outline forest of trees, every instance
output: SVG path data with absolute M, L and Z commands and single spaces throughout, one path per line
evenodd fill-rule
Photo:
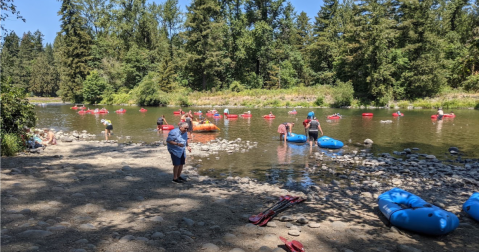
M 156 105 L 162 103 L 162 95 L 180 90 L 203 91 L 258 89 L 285 89 L 300 86 L 328 85 L 354 89 L 355 95 L 383 104 L 395 99 L 413 99 L 435 95 L 445 87 L 479 91 L 479 1 L 455 0 L 374 0 L 352 1 L 326 0 L 314 19 L 310 19 L 305 12 L 297 13 L 288 0 L 192 0 L 185 13 L 181 12 L 178 0 L 166 0 L 160 4 L 149 3 L 145 0 L 64 0 L 58 14 L 62 26 L 53 44 L 44 43 L 41 31 L 29 32 L 20 36 L 11 31 L 6 34 L 2 42 L 2 74 L 11 78 L 11 82 L 36 96 L 61 96 L 63 101 L 116 104 L 124 97 L 134 96 L 141 105 Z

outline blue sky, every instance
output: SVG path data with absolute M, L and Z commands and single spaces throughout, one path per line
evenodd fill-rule
M 55 0 L 15 0 L 14 3 L 17 7 L 17 9 L 26 21 L 25 23 L 10 15 L 10 16 L 5 22 L 5 27 L 9 30 L 13 30 L 19 36 L 28 31 L 34 32 L 39 29 L 44 35 L 44 43 L 53 43 L 56 34 L 60 29 L 60 24 L 59 20 L 60 18 L 57 14 L 61 5 L 61 1 Z M 306 12 L 312 21 L 322 5 L 322 0 L 289 0 L 293 5 L 298 14 L 302 11 Z M 179 0 L 179 3 L 183 11 L 186 11 L 186 7 L 192 0 Z M 149 0 L 149 2 L 163 3 L 165 0 Z

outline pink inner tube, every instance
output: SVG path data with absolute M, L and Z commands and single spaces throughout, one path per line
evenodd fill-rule
M 240 116 L 245 117 L 252 117 L 252 114 L 243 114 Z
M 274 114 L 273 116 L 268 115 L 264 115 L 263 118 L 275 118 Z
M 174 125 L 162 125 L 162 130 L 170 130 L 174 129 Z
M 292 114 L 297 114 L 297 111 L 290 111 L 287 113 Z
M 87 111 L 79 111 L 78 113 L 81 114 L 85 114 L 90 112 Z
M 454 115 L 444 114 L 443 118 L 444 117 L 450 118 L 454 118 L 457 116 Z
M 394 113 L 391 115 L 395 117 L 400 116 L 404 116 L 403 112 L 401 115 L 396 114 L 398 113 Z
M 88 108 L 85 107 L 79 107 L 79 109 L 84 110 Z
M 238 115 L 236 114 L 229 114 L 225 116 L 228 118 L 238 118 Z
M 194 115 L 202 115 L 202 113 L 200 112 L 194 112 Z
M 178 115 L 180 114 L 180 111 L 174 111 L 173 114 Z M 182 110 L 181 114 L 185 114 L 184 110 L 183 112 Z
M 138 111 L 143 112 L 147 112 L 147 110 L 145 109 L 141 109 Z
M 206 116 L 213 116 L 215 114 L 211 113 L 206 113 Z
M 114 112 L 119 113 L 125 113 L 127 111 L 125 110 L 121 110 L 123 111 L 118 110 Z
M 326 118 L 331 119 L 340 119 L 340 117 L 338 116 L 329 116 Z
M 105 114 L 109 112 L 106 110 L 100 110 L 96 112 L 94 110 L 93 113 L 98 114 Z
M 373 116 L 373 113 L 362 113 L 362 116 Z

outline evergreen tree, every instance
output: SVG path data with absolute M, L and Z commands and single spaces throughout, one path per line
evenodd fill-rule
M 61 78 L 60 89 L 62 100 L 66 101 L 79 102 L 83 100 L 82 88 L 83 83 L 90 70 L 88 62 L 91 58 L 91 48 L 92 40 L 85 24 L 85 20 L 81 15 L 81 7 L 77 4 L 75 0 L 63 0 L 61 8 L 58 13 L 61 17 L 61 31 L 58 33 L 62 35 L 61 62 Z

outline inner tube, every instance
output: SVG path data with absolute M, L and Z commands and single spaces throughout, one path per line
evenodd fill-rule
M 397 112 L 396 112 L 391 115 L 395 117 L 400 116 L 404 116 L 404 115 L 402 112 L 401 115 L 398 115 Z
M 248 117 L 252 117 L 252 114 L 242 114 L 241 116 L 244 118 Z
M 373 116 L 373 113 L 362 113 L 362 116 Z
M 214 114 L 213 117 L 216 118 L 222 118 L 222 115 L 218 114 Z
M 297 111 L 289 111 L 288 114 L 297 114 Z
M 457 116 L 454 115 L 444 114 L 443 117 L 451 118 L 455 118 Z
M 394 188 L 389 191 L 382 193 L 378 198 L 379 209 L 392 225 L 404 229 L 428 235 L 444 235 L 456 229 L 459 224 L 459 219 L 455 214 L 428 203 L 421 198 L 411 193 L 399 188 Z
M 317 142 L 319 147 L 324 148 L 335 149 L 339 149 L 343 147 L 344 145 L 344 143 L 338 140 L 331 138 L 327 136 L 323 136 L 319 138 L 318 138 Z
M 82 110 L 77 112 L 79 113 L 77 114 L 86 114 L 90 112 Z
M 337 116 L 329 116 L 326 118 L 331 119 L 341 119 L 341 117 Z
M 69 107 L 74 110 L 80 109 L 77 107 Z
M 463 204 L 463 211 L 467 213 L 473 218 L 478 221 L 479 221 L 479 192 L 474 192 L 472 196 Z
M 206 116 L 214 116 L 214 113 L 206 113 Z
M 106 110 L 100 110 L 95 112 L 94 110 L 93 113 L 96 114 L 103 114 L 110 113 Z
M 226 117 L 229 118 L 238 118 L 238 115 L 236 114 L 227 114 Z
M 79 109 L 84 110 L 88 108 L 85 107 L 79 107 Z
M 126 111 L 126 109 L 121 110 L 123 111 L 117 110 L 114 112 L 118 113 L 125 113 Z
M 163 131 L 164 130 L 170 130 L 174 129 L 174 125 L 161 125 Z
M 202 113 L 200 112 L 194 112 L 194 115 L 202 115 Z
M 220 130 L 217 126 L 211 123 L 200 124 L 195 122 L 193 125 L 193 127 L 192 131 L 197 132 L 212 132 Z
M 270 119 L 275 118 L 274 114 L 273 116 L 268 115 L 264 115 L 263 118 L 269 118 Z
M 180 114 L 180 111 L 174 111 L 173 114 L 178 115 Z M 183 111 L 181 111 L 181 114 L 185 114 L 185 112 Z
M 307 141 L 307 137 L 305 135 L 295 134 L 294 133 L 292 134 L 288 133 L 286 139 L 289 142 L 303 143 Z
M 147 112 L 147 109 L 142 108 L 138 111 L 143 112 Z

